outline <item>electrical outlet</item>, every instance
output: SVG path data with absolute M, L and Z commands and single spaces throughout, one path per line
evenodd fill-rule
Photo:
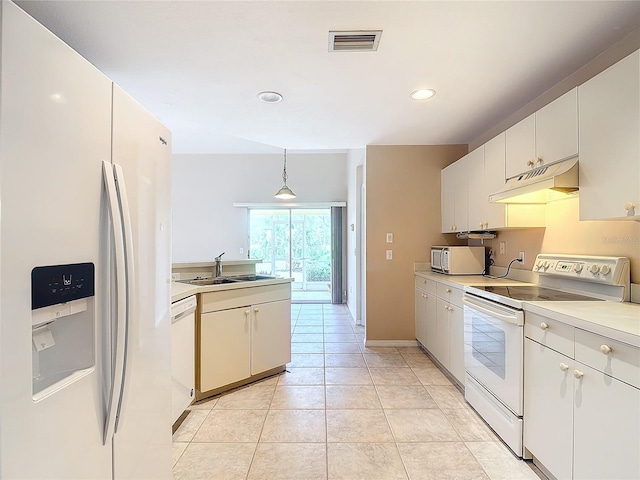
M 524 251 L 520 251 L 518 255 L 518 261 L 523 264 L 525 263 L 525 253 Z
M 178 273 L 172 273 L 171 276 L 172 281 L 175 281 L 180 280 L 180 274 Z
M 502 255 L 506 254 L 506 242 L 504 241 L 500 241 L 499 246 L 499 254 Z
M 386 260 L 392 260 L 392 250 L 386 250 Z
M 244 253 L 244 248 L 241 247 L 239 250 L 239 253 L 242 254 Z

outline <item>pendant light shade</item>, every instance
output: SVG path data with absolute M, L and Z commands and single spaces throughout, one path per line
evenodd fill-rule
M 286 157 L 286 149 L 284 149 L 284 161 L 283 174 L 282 176 L 284 184 L 278 191 L 275 195 L 275 198 L 282 199 L 289 199 L 296 198 L 295 194 L 287 185 Z

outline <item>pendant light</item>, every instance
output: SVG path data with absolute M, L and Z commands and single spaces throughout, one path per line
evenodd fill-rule
M 275 195 L 275 198 L 282 199 L 291 199 L 296 197 L 295 193 L 287 186 L 287 180 L 286 161 L 287 157 L 286 156 L 286 149 L 284 149 L 284 165 L 282 179 L 283 177 L 284 184 L 278 191 Z

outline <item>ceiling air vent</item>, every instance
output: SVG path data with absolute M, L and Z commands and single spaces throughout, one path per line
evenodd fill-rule
M 373 30 L 363 31 L 329 31 L 329 52 L 336 51 L 376 51 L 379 43 L 382 32 L 382 30 Z

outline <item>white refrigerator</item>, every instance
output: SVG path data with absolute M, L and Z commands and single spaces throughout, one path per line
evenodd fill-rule
M 0 476 L 1 480 L 27 479 L 171 479 L 170 243 L 170 132 L 103 74 L 11 2 L 1 0 L 0 169 Z

